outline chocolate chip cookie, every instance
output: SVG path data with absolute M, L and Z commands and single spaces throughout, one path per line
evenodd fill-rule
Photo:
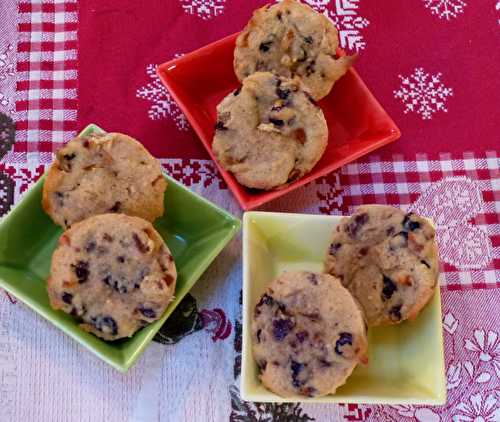
M 303 272 L 285 272 L 271 283 L 256 305 L 252 323 L 252 334 L 253 354 L 260 370 L 260 378 L 266 387 L 282 397 L 288 397 L 296 395 L 317 396 L 335 393 L 336 389 L 344 383 L 359 362 L 367 363 L 367 334 L 362 312 L 350 293 L 343 287 L 338 279 L 329 275 L 301 271 Z
M 81 328 L 107 340 L 113 340 L 131 336 L 140 328 L 160 318 L 174 295 L 177 277 L 175 264 L 171 253 L 158 233 L 148 221 L 122 214 L 101 214 L 75 224 L 62 234 L 52 258 L 51 271 L 48 281 L 48 290 L 51 306 L 56 310 L 60 309 L 82 321 Z
M 300 81 L 277 76 L 267 72 L 257 72 L 244 80 L 241 88 L 228 95 L 217 107 L 218 117 L 212 149 L 218 160 L 225 169 L 233 173 L 239 183 L 247 187 L 268 190 L 281 187 L 299 178 L 310 171 L 323 155 L 327 144 L 328 130 L 324 116 L 321 110 L 303 89 Z
M 325 271 L 341 279 L 344 286 L 348 288 L 360 303 L 364 309 L 369 325 L 392 324 L 415 318 L 433 295 L 438 281 L 438 252 L 434 228 L 429 220 L 412 213 L 407 213 L 391 206 L 370 205 L 360 207 L 351 217 L 343 219 L 333 234 L 326 258 Z
M 337 57 L 338 35 L 336 28 L 328 18 L 316 12 L 308 6 L 294 0 L 285 0 L 272 6 L 268 5 L 255 11 L 252 18 L 237 39 L 234 55 L 234 67 L 236 75 L 240 81 L 257 71 L 270 71 L 288 77 L 299 76 L 315 100 L 323 98 L 329 93 L 334 83 L 345 74 L 353 61 L 353 57 Z
M 57 152 L 55 161 L 50 167 L 44 184 L 42 204 L 44 209 L 56 223 L 65 228 L 92 215 L 114 212 L 141 217 L 149 221 L 153 221 L 164 213 L 164 194 L 166 187 L 166 181 L 163 176 L 159 162 L 135 139 L 119 133 L 111 133 L 103 135 L 95 135 L 75 138 Z

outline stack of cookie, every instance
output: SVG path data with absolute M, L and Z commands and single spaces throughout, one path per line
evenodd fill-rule
M 234 57 L 234 70 L 243 86 L 227 96 L 217 107 L 218 116 L 212 148 L 217 159 L 224 168 L 233 173 L 239 183 L 250 188 L 269 190 L 283 187 L 308 173 L 322 157 L 328 141 L 328 127 L 322 111 L 315 102 L 326 96 L 335 82 L 346 72 L 353 61 L 353 57 L 337 57 L 338 35 L 336 28 L 329 19 L 296 0 L 285 0 L 277 4 L 258 9 L 237 39 Z
M 334 393 L 339 386 L 343 385 L 358 363 L 368 364 L 367 327 L 398 323 L 416 318 L 435 292 L 438 278 L 438 254 L 434 228 L 426 218 L 388 206 L 369 205 L 359 208 L 353 216 L 344 218 L 334 231 L 326 256 L 324 274 L 306 272 L 284 273 L 271 283 L 255 307 L 252 328 L 253 354 L 259 368 L 261 381 L 270 390 L 284 397 L 296 395 L 319 396 Z
M 111 133 L 76 138 L 58 151 L 56 159 L 49 170 L 44 184 L 42 206 L 49 216 L 66 230 L 62 235 L 52 257 L 51 272 L 47 283 L 51 307 L 70 314 L 82 321 L 82 328 L 108 341 L 131 336 L 140 328 L 160 318 L 174 296 L 177 276 L 173 257 L 163 240 L 151 223 L 164 213 L 164 193 L 167 185 L 158 162 L 139 142 L 123 134 Z

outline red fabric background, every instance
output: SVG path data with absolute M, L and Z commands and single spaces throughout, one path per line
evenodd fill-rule
M 500 61 L 500 32 L 494 23 L 498 18 L 493 7 L 486 7 L 485 2 L 469 2 L 466 12 L 451 20 L 441 20 L 424 7 L 422 2 L 402 2 L 398 0 L 386 0 L 382 2 L 360 2 L 358 13 L 370 21 L 370 25 L 362 30 L 367 46 L 361 52 L 356 68 L 372 91 L 398 124 L 403 134 L 399 142 L 379 150 L 376 154 L 386 158 L 395 153 L 412 154 L 422 152 L 434 155 L 440 152 L 461 153 L 465 151 L 479 152 L 498 149 L 497 125 L 500 120 L 498 65 Z M 178 1 L 151 1 L 146 4 L 131 0 L 91 0 L 80 6 L 79 39 L 79 128 L 92 121 L 109 130 L 123 131 L 139 138 L 157 157 L 208 158 L 192 131 L 179 132 L 171 120 L 148 121 L 143 100 L 136 97 L 135 91 L 147 81 L 145 70 L 148 63 L 159 64 L 172 58 L 175 53 L 186 53 L 241 29 L 249 18 L 253 9 L 268 2 L 259 0 L 226 2 L 224 15 L 211 20 L 195 19 L 183 11 Z M 398 75 L 409 76 L 417 66 L 432 74 L 442 73 L 441 82 L 455 91 L 447 102 L 448 113 L 439 112 L 430 120 L 423 121 L 416 113 L 403 114 L 404 106 L 392 93 L 401 85 Z
M 146 8 L 143 3 L 132 0 L 90 0 L 80 10 L 80 23 L 79 40 L 80 46 L 79 127 L 83 127 L 91 121 L 110 131 L 122 131 L 140 139 L 155 156 L 169 158 L 209 158 L 191 128 L 188 132 L 178 132 L 172 120 L 149 120 L 145 111 L 147 107 L 142 99 L 136 98 L 135 91 L 147 81 L 145 70 L 149 63 L 160 64 L 173 58 L 174 54 L 189 52 L 240 29 L 255 6 L 265 4 L 265 1 L 232 2 L 227 5 L 224 18 L 204 21 L 185 14 L 177 1 L 151 1 Z

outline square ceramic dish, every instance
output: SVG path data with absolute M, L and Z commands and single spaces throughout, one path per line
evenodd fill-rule
M 251 350 L 251 324 L 252 312 L 267 284 L 285 270 L 297 270 L 322 271 L 325 252 L 328 246 L 331 233 L 341 217 L 277 213 L 246 212 L 243 219 L 243 340 L 241 386 L 241 395 L 244 400 L 262 402 L 311 402 L 334 403 L 423 404 L 444 404 L 446 400 L 446 385 L 444 363 L 440 297 L 439 286 L 434 296 L 415 321 L 402 323 L 398 325 L 369 329 L 369 363 L 366 367 L 358 366 L 345 385 L 339 388 L 335 395 L 316 398 L 295 397 L 284 399 L 265 389 L 258 379 L 258 371 Z
M 216 120 L 216 106 L 224 97 L 239 86 L 233 67 L 233 53 L 237 34 L 234 34 L 193 52 L 160 65 L 157 72 L 160 78 L 180 107 L 196 132 L 211 158 L 215 161 L 221 174 L 243 209 L 248 210 L 253 209 L 294 189 L 328 173 L 400 137 L 400 131 L 366 86 L 355 70 L 351 68 L 335 85 L 330 94 L 319 102 L 328 124 L 329 132 L 328 146 L 323 156 L 310 173 L 283 189 L 268 191 L 251 190 L 239 184 L 231 173 L 224 170 L 217 162 L 211 148 Z
M 106 342 L 80 329 L 75 319 L 61 311 L 55 311 L 50 307 L 45 281 L 49 273 L 52 253 L 62 232 L 61 228 L 53 223 L 40 206 L 44 176 L 29 190 L 11 212 L 0 221 L 0 286 L 17 297 L 38 313 L 106 362 L 122 372 L 126 372 L 135 362 L 172 312 L 213 260 L 231 239 L 240 228 L 240 221 L 201 197 L 193 193 L 170 177 L 165 175 L 168 185 L 165 196 L 165 215 L 157 220 L 154 225 L 166 242 L 175 259 L 178 275 L 175 298 L 161 319 L 137 332 L 133 337 L 112 342 Z M 103 131 L 97 127 L 90 124 L 81 134 Z

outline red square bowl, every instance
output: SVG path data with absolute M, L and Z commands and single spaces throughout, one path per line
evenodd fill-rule
M 247 188 L 239 184 L 233 175 L 222 168 L 217 161 L 211 148 L 216 120 L 216 106 L 225 96 L 238 87 L 239 83 L 233 71 L 233 53 L 237 34 L 233 34 L 188 54 L 160 65 L 157 71 L 160 78 L 184 113 L 211 157 L 215 162 L 224 179 L 244 210 L 250 210 L 283 195 L 336 169 L 400 137 L 400 130 L 372 94 L 354 69 L 350 69 L 334 86 L 330 94 L 319 102 L 328 124 L 329 132 L 328 146 L 323 156 L 310 173 L 282 189 L 270 191 L 261 191 Z

